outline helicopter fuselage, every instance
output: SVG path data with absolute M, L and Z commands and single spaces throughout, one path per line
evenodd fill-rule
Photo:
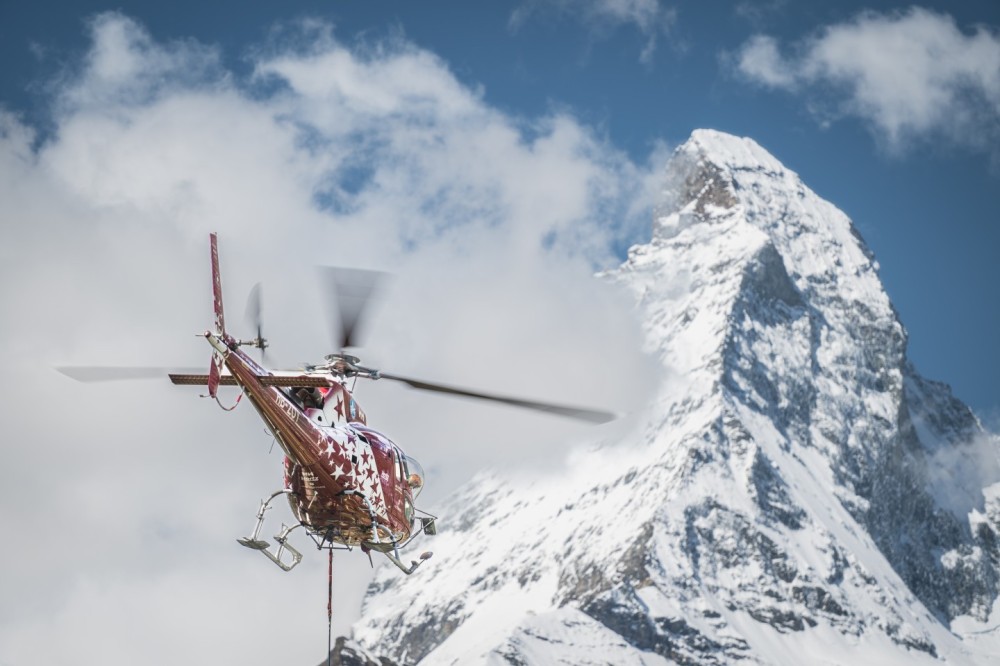
M 296 518 L 317 537 L 352 547 L 357 546 L 384 551 L 409 539 L 413 526 L 413 491 L 410 467 L 416 464 L 385 435 L 366 426 L 366 416 L 347 387 L 331 375 L 315 374 L 311 386 L 284 386 L 264 385 L 265 376 L 274 382 L 274 375 L 259 365 L 240 349 L 237 341 L 224 334 L 205 332 L 206 337 L 232 376 L 285 453 L 284 476 L 286 495 Z M 316 397 L 307 402 L 298 398 L 295 393 L 304 389 Z

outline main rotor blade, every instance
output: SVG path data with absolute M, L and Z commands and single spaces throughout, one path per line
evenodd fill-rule
M 143 379 L 166 378 L 169 372 L 187 374 L 201 372 L 203 368 L 194 368 L 123 366 L 61 366 L 54 369 L 75 380 L 85 383 Z
M 511 406 L 543 412 L 595 423 L 605 423 L 617 418 L 616 414 L 605 411 L 543 402 L 496 395 L 433 383 L 385 373 L 379 373 L 379 378 L 400 382 L 416 389 L 465 397 L 495 402 Z
M 326 289 L 327 302 L 335 301 L 338 318 L 334 320 L 334 310 L 328 310 L 329 324 L 336 351 L 358 346 L 359 325 L 367 306 L 371 301 L 384 274 L 376 271 L 335 267 L 320 267 L 323 283 Z

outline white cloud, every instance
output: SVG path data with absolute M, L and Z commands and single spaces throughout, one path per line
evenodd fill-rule
M 773 16 L 779 15 L 785 10 L 788 0 L 743 0 L 735 5 L 734 11 L 735 15 L 755 25 L 763 23 Z
M 943 136 L 960 144 L 994 152 L 1000 128 L 1000 36 L 995 29 L 980 25 L 968 31 L 961 30 L 950 16 L 919 8 L 889 14 L 864 12 L 850 21 L 830 26 L 791 48 L 791 53 L 782 57 L 775 39 L 761 34 L 750 39 L 737 54 L 737 72 L 753 82 L 835 101 L 834 113 L 862 118 L 891 150 L 903 149 L 914 139 Z
M 930 449 L 927 462 L 928 489 L 940 507 L 949 511 L 960 520 L 966 520 L 972 511 L 986 512 L 984 490 L 1000 481 L 1000 438 L 991 434 L 983 433 L 957 445 L 944 445 Z
M 660 0 L 527 0 L 513 12 L 510 21 L 512 27 L 517 28 L 528 20 L 533 14 L 553 11 L 561 15 L 578 18 L 594 31 L 600 33 L 612 28 L 616 28 L 631 24 L 645 36 L 646 42 L 640 55 L 641 62 L 649 62 L 654 54 L 659 36 L 668 34 L 676 21 L 676 11 L 661 4 Z
M 796 83 L 796 73 L 791 65 L 781 57 L 775 38 L 764 35 L 756 35 L 749 40 L 740 51 L 738 66 L 741 73 L 752 80 L 767 86 L 779 88 L 790 88 Z
M 134 21 L 119 14 L 106 13 L 93 17 L 89 26 L 93 39 L 93 44 L 82 64 L 82 72 L 67 72 L 71 79 L 62 81 L 59 90 L 60 102 L 67 107 L 65 112 L 75 112 L 85 108 L 110 110 L 123 103 L 143 103 L 149 101 L 168 87 L 182 85 L 190 87 L 213 83 L 224 77 L 217 50 L 190 40 L 163 44 L 154 42 L 149 34 Z
M 55 131 L 40 142 L 26 122 L 0 111 L 0 293 L 6 458 L 0 469 L 0 521 L 19 541 L 0 556 L 6 576 L 0 596 L 0 663 L 234 661 L 317 661 L 323 632 L 325 563 L 311 551 L 302 567 L 288 576 L 233 541 L 249 527 L 259 499 L 281 484 L 280 459 L 253 413 L 245 405 L 229 416 L 168 383 L 80 385 L 52 371 L 59 364 L 207 365 L 210 350 L 194 335 L 210 323 L 207 235 L 219 230 L 228 319 L 238 334 L 243 301 L 254 281 L 264 281 L 265 318 L 274 356 L 289 365 L 330 352 L 313 265 L 336 264 L 388 269 L 397 275 L 373 316 L 365 361 L 402 374 L 532 397 L 627 411 L 641 401 L 650 379 L 624 296 L 593 281 L 592 272 L 616 261 L 609 248 L 646 232 L 652 166 L 637 165 L 567 113 L 515 120 L 485 104 L 478 90 L 459 84 L 439 58 L 402 41 L 349 50 L 315 23 L 257 54 L 253 79 L 244 82 L 222 68 L 218 52 L 191 41 L 157 43 L 139 24 L 118 14 L 103 14 L 91 23 L 93 44 L 80 70 L 59 80 L 53 103 Z M 358 387 L 372 424 L 390 434 L 429 469 L 428 497 L 441 496 L 482 465 L 543 467 L 557 463 L 572 440 L 601 433 L 554 420 L 374 384 Z M 343 632 L 357 607 L 367 563 L 358 553 L 338 557 L 336 623 Z

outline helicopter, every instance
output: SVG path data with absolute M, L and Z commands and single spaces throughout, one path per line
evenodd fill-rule
M 381 553 L 408 576 L 432 555 L 428 551 L 404 565 L 399 550 L 420 535 L 435 535 L 437 517 L 414 506 L 424 486 L 425 474 L 420 463 L 384 434 L 368 425 L 368 417 L 353 395 L 357 379 L 400 382 L 415 389 L 489 401 L 597 423 L 607 422 L 617 417 L 609 412 L 496 395 L 410 378 L 363 366 L 359 358 L 344 351 L 354 346 L 358 321 L 374 289 L 376 272 L 333 268 L 334 287 L 340 314 L 340 352 L 325 355 L 324 361 L 295 370 L 270 370 L 255 361 L 243 348 L 259 348 L 263 362 L 268 343 L 261 332 L 259 284 L 252 290 L 248 306 L 256 325 L 256 337 L 245 340 L 235 338 L 226 330 L 217 233 L 209 234 L 214 308 L 214 328 L 201 333 L 213 350 L 207 375 L 153 368 L 59 367 L 59 372 L 85 382 L 167 375 L 174 385 L 206 386 L 206 395 L 229 412 L 237 406 L 224 407 L 218 397 L 219 386 L 237 386 L 251 404 L 283 451 L 284 486 L 262 501 L 249 536 L 236 539 L 240 545 L 260 552 L 286 572 L 302 561 L 302 553 L 288 541 L 292 532 L 301 528 L 319 548 L 361 549 L 366 554 Z M 261 537 L 267 511 L 277 498 L 285 496 L 296 521 L 272 536 L 276 546 Z

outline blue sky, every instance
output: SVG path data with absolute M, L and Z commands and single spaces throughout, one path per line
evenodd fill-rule
M 879 124 L 879 109 L 851 110 L 850 80 L 819 76 L 784 86 L 769 86 L 739 68 L 740 55 L 756 35 L 771 39 L 785 59 L 801 58 L 827 30 L 854 22 L 905 17 L 909 4 L 891 2 L 629 2 L 579 2 L 540 0 L 519 3 L 411 2 L 179 3 L 121 2 L 114 7 L 146 28 L 155 41 L 187 40 L 218 47 L 223 67 L 234 77 L 248 77 L 254 54 L 276 42 L 298 18 L 320 18 L 332 24 L 334 38 L 357 49 L 374 48 L 382 41 L 402 39 L 437 56 L 460 83 L 480 92 L 486 105 L 528 122 L 557 110 L 569 114 L 638 164 L 646 160 L 659 141 L 671 148 L 700 126 L 752 137 L 801 175 L 807 184 L 850 215 L 881 262 L 883 280 L 910 333 L 910 356 L 926 376 L 951 383 L 957 395 L 992 422 L 1000 409 L 1000 354 L 995 343 L 1000 317 L 995 288 L 1000 282 L 1000 173 L 997 100 L 980 91 L 970 93 L 969 107 L 979 107 L 978 119 L 953 132 L 948 116 L 892 134 L 892 127 Z M 5 3 L 0 11 L 0 103 L 36 128 L 51 129 L 53 87 L 71 72 L 91 42 L 87 21 L 110 6 L 99 3 L 41 3 Z M 1000 7 L 994 2 L 922 3 L 946 29 L 949 22 L 969 41 L 979 29 L 996 44 Z M 915 96 L 952 85 L 947 71 Z M 885 52 L 884 68 L 901 54 Z M 618 249 L 642 237 L 622 237 Z M 997 75 L 994 61 L 991 84 L 995 93 Z M 915 43 L 934 36 L 912 34 Z
M 210 353 L 193 333 L 211 324 L 206 244 L 209 231 L 218 231 L 229 322 L 238 321 L 250 286 L 261 280 L 270 356 L 286 366 L 330 352 L 312 266 L 330 264 L 390 270 L 398 276 L 375 311 L 364 361 L 403 375 L 622 411 L 641 403 L 655 381 L 621 294 L 594 285 L 593 268 L 615 266 L 631 243 L 647 242 L 664 160 L 697 127 L 752 137 L 852 218 L 881 263 L 882 279 L 910 334 L 910 357 L 925 377 L 944 381 L 989 424 L 1000 423 L 1000 301 L 1000 5 L 991 1 L 925 4 L 794 2 L 658 2 L 654 0 L 526 0 L 522 2 L 179 2 L 0 3 L 0 258 L 0 365 L 7 441 L 33 444 L 9 448 L 0 471 L 0 523 L 28 545 L 0 556 L 0 569 L 19 572 L 0 583 L 0 663 L 162 663 L 227 661 L 316 663 L 325 626 L 325 560 L 309 557 L 292 577 L 269 571 L 233 544 L 263 498 L 280 484 L 280 460 L 250 410 L 225 415 L 164 382 L 135 386 L 75 384 L 51 370 L 56 365 L 199 365 Z M 438 499 L 483 466 L 521 464 L 545 468 L 566 452 L 558 443 L 594 437 L 574 426 L 482 406 L 434 401 L 377 383 L 360 396 L 371 419 L 425 464 L 430 479 L 422 498 Z M 361 557 L 338 561 L 336 632 L 346 632 L 360 602 L 369 566 Z M 579 359 L 602 358 L 611 349 L 616 360 L 597 371 Z M 67 544 L 87 544 L 67 565 Z

